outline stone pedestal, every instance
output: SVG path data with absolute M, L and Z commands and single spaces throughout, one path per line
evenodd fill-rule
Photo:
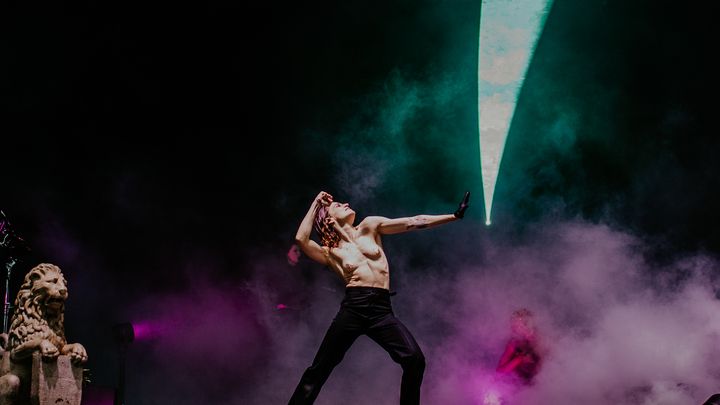
M 39 353 L 34 353 L 32 361 L 32 376 L 30 392 L 31 405 L 81 405 L 83 369 L 72 364 L 69 356 L 65 355 L 59 356 L 56 361 L 44 362 Z
M 69 356 L 63 355 L 52 361 L 44 362 L 38 352 L 34 353 L 31 359 L 21 363 L 14 363 L 9 360 L 9 353 L 0 350 L 0 382 L 6 381 L 5 385 L 18 385 L 17 394 L 12 396 L 0 396 L 0 405 L 81 405 L 83 369 L 72 364 Z

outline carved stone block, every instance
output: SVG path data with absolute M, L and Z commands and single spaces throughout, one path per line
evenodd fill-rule
M 32 361 L 32 376 L 30 392 L 31 405 L 80 405 L 82 394 L 83 368 L 72 364 L 70 356 L 64 355 L 59 356 L 56 361 L 43 361 L 39 353 L 34 353 Z
M 25 361 L 18 363 L 9 361 L 9 352 L 0 350 L 0 389 L 4 395 L 0 395 L 0 405 L 80 405 L 82 396 L 83 367 L 74 365 L 71 361 L 71 357 L 67 355 L 61 355 L 56 360 L 44 361 L 39 353 L 34 353 L 31 361 Z

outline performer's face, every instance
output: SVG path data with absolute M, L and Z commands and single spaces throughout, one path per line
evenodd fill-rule
M 511 323 L 511 328 L 513 333 L 522 336 L 526 338 L 530 338 L 534 335 L 534 331 L 531 320 L 525 317 L 513 317 Z
M 355 217 L 355 211 L 350 208 L 348 203 L 332 202 L 328 208 L 328 214 L 334 218 L 340 223 L 346 223 L 353 224 Z

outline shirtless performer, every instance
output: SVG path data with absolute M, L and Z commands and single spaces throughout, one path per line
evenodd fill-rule
M 312 404 L 335 366 L 339 364 L 347 350 L 359 336 L 365 334 L 386 350 L 394 361 L 400 364 L 403 370 L 400 398 L 400 404 L 419 404 L 421 387 L 425 366 L 425 358 L 420 348 L 410 332 L 393 314 L 390 300 L 389 265 L 382 247 L 381 236 L 428 228 L 461 219 L 469 204 L 469 192 L 467 192 L 455 213 L 443 215 L 419 215 L 411 217 L 391 219 L 379 216 L 368 216 L 355 227 L 355 213 L 347 203 L 335 202 L 328 192 L 320 192 L 302 221 L 296 235 L 296 243 L 308 257 L 330 268 L 341 277 L 346 285 L 346 292 L 339 311 L 330 326 L 311 365 L 303 374 L 289 402 L 290 405 Z M 319 233 L 321 244 L 310 239 L 313 228 Z

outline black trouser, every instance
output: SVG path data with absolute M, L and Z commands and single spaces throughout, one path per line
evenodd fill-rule
M 306 369 L 288 405 L 312 404 L 318 396 L 320 390 L 332 371 L 340 362 L 349 348 L 359 336 L 365 334 L 386 350 L 394 361 L 400 364 L 403 370 L 400 399 L 401 405 L 419 404 L 420 392 L 425 366 L 425 358 L 420 348 L 410 332 L 394 315 L 392 310 L 389 291 L 381 288 L 367 287 L 348 287 L 340 309 L 329 328 L 310 367 Z M 347 403 L 352 404 L 350 399 Z

